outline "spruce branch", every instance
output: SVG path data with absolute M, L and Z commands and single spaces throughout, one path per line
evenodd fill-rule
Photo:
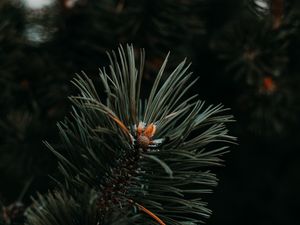
M 210 187 L 217 185 L 217 179 L 209 168 L 213 166 L 218 166 L 223 162 L 220 158 L 227 150 L 227 144 L 236 140 L 228 134 L 225 124 L 233 120 L 232 116 L 224 114 L 227 110 L 222 105 L 212 106 L 205 106 L 204 101 L 196 100 L 197 96 L 187 97 L 189 89 L 195 82 L 188 71 L 189 67 L 184 60 L 163 82 L 162 77 L 168 60 L 167 56 L 157 76 L 147 99 L 141 99 L 142 81 L 145 52 L 141 49 L 138 62 L 136 61 L 133 46 L 127 45 L 125 49 L 120 45 L 117 52 L 109 53 L 110 66 L 100 70 L 100 77 L 101 85 L 96 86 L 92 80 L 85 74 L 76 77 L 72 82 L 80 91 L 80 95 L 69 97 L 73 104 L 71 116 L 64 121 L 58 124 L 59 132 L 64 145 L 63 149 L 55 148 L 46 142 L 49 149 L 57 156 L 59 163 L 59 169 L 65 180 L 58 181 L 60 189 L 71 195 L 76 203 L 81 196 L 80 192 L 87 188 L 95 190 L 97 202 L 94 206 L 97 210 L 99 216 L 97 222 L 90 224 L 112 224 L 105 222 L 109 216 L 118 214 L 130 224 L 166 224 L 170 225 L 185 224 L 198 224 L 203 221 L 203 217 L 208 217 L 211 212 L 202 198 L 204 194 L 211 192 Z M 33 225 L 45 224 L 43 220 L 48 220 L 48 214 L 63 218 L 59 211 L 61 207 L 73 207 L 65 204 L 61 197 L 50 194 L 37 200 L 33 209 L 28 211 L 28 224 Z M 36 210 L 40 204 L 47 206 L 41 211 Z M 66 224 L 60 221 L 56 220 L 54 224 Z M 100 94 L 99 87 L 104 91 L 105 95 Z M 73 221 L 67 224 L 78 224 Z

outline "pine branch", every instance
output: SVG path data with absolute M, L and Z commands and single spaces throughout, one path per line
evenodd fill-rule
M 122 220 L 118 219 L 118 214 L 110 214 L 109 220 L 106 218 L 100 218 L 98 210 L 97 203 L 98 194 L 93 190 L 88 191 L 86 188 L 84 191 L 78 192 L 73 196 L 69 194 L 64 191 L 60 192 L 49 193 L 45 196 L 39 195 L 37 200 L 33 200 L 33 205 L 26 213 L 29 224 L 59 225 L 70 225 L 78 224 L 85 225 L 98 224 L 99 219 L 106 220 L 106 224 L 122 224 Z
M 224 78 L 235 85 L 230 88 L 236 90 L 239 94 L 234 103 L 236 110 L 240 112 L 239 122 L 245 121 L 242 129 L 260 136 L 269 137 L 276 135 L 282 136 L 288 134 L 288 127 L 295 123 L 299 110 L 297 102 L 297 90 L 292 83 L 298 83 L 298 78 L 292 72 L 290 48 L 297 35 L 299 20 L 292 9 L 288 10 L 283 10 L 284 5 L 282 0 L 276 1 L 251 1 L 248 2 L 257 3 L 261 2 L 268 10 L 276 10 L 276 15 L 259 19 L 251 14 L 241 13 L 238 19 L 226 25 L 221 33 L 217 34 L 211 45 L 217 53 L 219 58 L 225 63 L 225 70 L 229 76 Z M 278 7 L 278 9 L 271 9 L 271 7 Z
M 227 150 L 225 142 L 234 142 L 235 138 L 229 135 L 224 123 L 232 121 L 232 116 L 223 114 L 225 110 L 222 105 L 207 107 L 201 100 L 195 100 L 197 96 L 187 97 L 189 88 L 196 82 L 190 79 L 192 74 L 187 72 L 189 67 L 183 60 L 164 82 L 161 80 L 168 60 L 167 56 L 157 76 L 147 100 L 140 100 L 140 93 L 142 89 L 142 80 L 144 61 L 144 51 L 142 50 L 137 64 L 133 47 L 128 45 L 125 50 L 121 45 L 116 53 L 108 54 L 110 61 L 109 69 L 104 68 L 100 70 L 100 80 L 106 96 L 100 95 L 93 81 L 86 75 L 78 76 L 73 80 L 73 84 L 79 89 L 80 94 L 70 98 L 73 104 L 72 116 L 58 125 L 61 139 L 65 147 L 61 149 L 53 148 L 47 141 L 46 144 L 59 160 L 59 169 L 64 178 L 59 184 L 61 190 L 65 190 L 73 196 L 88 185 L 90 189 L 95 189 L 97 193 L 97 209 L 100 214 L 99 223 L 104 225 L 104 218 L 117 208 L 131 223 L 140 224 L 151 224 L 155 221 L 160 224 L 197 224 L 203 221 L 203 217 L 208 217 L 211 213 L 202 198 L 202 194 L 209 193 L 211 187 L 217 185 L 217 180 L 214 174 L 208 169 L 212 166 L 218 166 L 223 162 L 220 158 Z M 33 225 L 44 224 L 43 220 L 48 219 L 47 214 L 52 212 L 50 208 L 40 214 L 39 218 L 35 217 L 36 211 L 29 211 L 29 224 Z M 47 200 L 50 207 L 57 201 Z M 40 199 L 36 204 L 41 204 L 45 200 Z M 63 224 L 57 221 L 53 224 Z M 58 208 L 69 206 L 58 206 Z

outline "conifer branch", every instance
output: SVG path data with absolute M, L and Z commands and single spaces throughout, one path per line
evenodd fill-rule
M 45 211 L 40 211 L 35 207 L 29 211 L 29 225 L 51 224 L 42 222 L 49 219 L 48 215 L 53 215 L 53 218 L 63 216 L 59 212 L 60 207 L 77 207 L 78 198 L 77 194 L 87 187 L 95 191 L 97 202 L 94 206 L 97 212 L 98 224 L 112 224 L 104 222 L 112 215 L 118 215 L 130 224 L 153 224 L 150 217 L 160 224 L 176 225 L 181 224 L 199 224 L 204 217 L 208 217 L 210 213 L 200 194 L 209 193 L 211 187 L 216 185 L 217 180 L 214 174 L 210 172 L 209 167 L 219 165 L 223 162 L 220 158 L 227 150 L 225 142 L 230 143 L 236 140 L 228 134 L 225 123 L 232 121 L 232 116 L 223 114 L 225 110 L 222 105 L 206 107 L 203 101 L 195 100 L 196 96 L 186 97 L 191 86 L 195 81 L 191 80 L 191 75 L 188 71 L 189 67 L 184 60 L 168 77 L 163 83 L 162 78 L 165 74 L 164 70 L 167 63 L 167 57 L 160 70 L 147 100 L 140 100 L 144 60 L 144 50 L 141 51 L 139 64 L 136 62 L 133 46 L 127 45 L 125 50 L 121 45 L 116 53 L 108 54 L 110 61 L 109 72 L 104 68 L 100 70 L 100 80 L 106 96 L 99 95 L 98 88 L 87 75 L 77 76 L 72 82 L 79 90 L 81 94 L 70 98 L 73 104 L 72 116 L 58 124 L 59 132 L 65 148 L 61 149 L 54 148 L 46 142 L 47 147 L 57 156 L 59 163 L 59 169 L 65 180 L 59 182 L 60 194 L 49 194 L 47 198 L 41 196 L 36 205 L 43 204 L 47 205 Z M 66 197 L 61 197 L 62 193 L 68 193 Z M 54 225 L 63 223 L 57 220 Z M 39 216 L 35 217 L 36 212 Z

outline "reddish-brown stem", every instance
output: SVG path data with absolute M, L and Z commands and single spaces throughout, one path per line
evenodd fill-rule
M 149 210 L 143 206 L 131 200 L 129 200 L 129 201 L 137 206 L 138 206 L 139 210 L 143 211 L 145 213 L 151 217 L 161 225 L 166 225 L 161 219 Z

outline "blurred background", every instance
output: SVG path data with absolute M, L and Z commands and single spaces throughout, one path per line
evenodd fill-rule
M 238 137 L 238 144 L 225 157 L 224 167 L 215 169 L 220 181 L 213 194 L 205 196 L 213 213 L 207 224 L 238 225 L 294 225 L 299 224 L 300 159 L 297 153 L 300 149 L 299 114 L 300 80 L 300 32 L 299 28 L 300 2 L 283 0 L 95 0 L 0 0 L 0 201 L 1 217 L 5 224 L 18 224 L 18 217 L 30 202 L 30 196 L 35 196 L 37 192 L 44 193 L 54 185 L 48 175 L 56 174 L 56 161 L 41 141 L 47 140 L 54 144 L 58 140 L 56 122 L 63 119 L 69 110 L 68 96 L 76 94 L 70 82 L 76 73 L 83 71 L 94 79 L 98 79 L 98 68 L 108 65 L 106 52 L 117 47 L 121 43 L 133 43 L 137 49 L 143 47 L 146 51 L 146 64 L 143 93 L 147 93 L 162 62 L 168 51 L 172 51 L 168 71 L 174 69 L 185 57 L 192 62 L 192 69 L 195 78 L 200 77 L 193 91 L 208 103 L 216 104 L 221 102 L 230 109 L 237 121 L 230 126 L 231 134 Z

